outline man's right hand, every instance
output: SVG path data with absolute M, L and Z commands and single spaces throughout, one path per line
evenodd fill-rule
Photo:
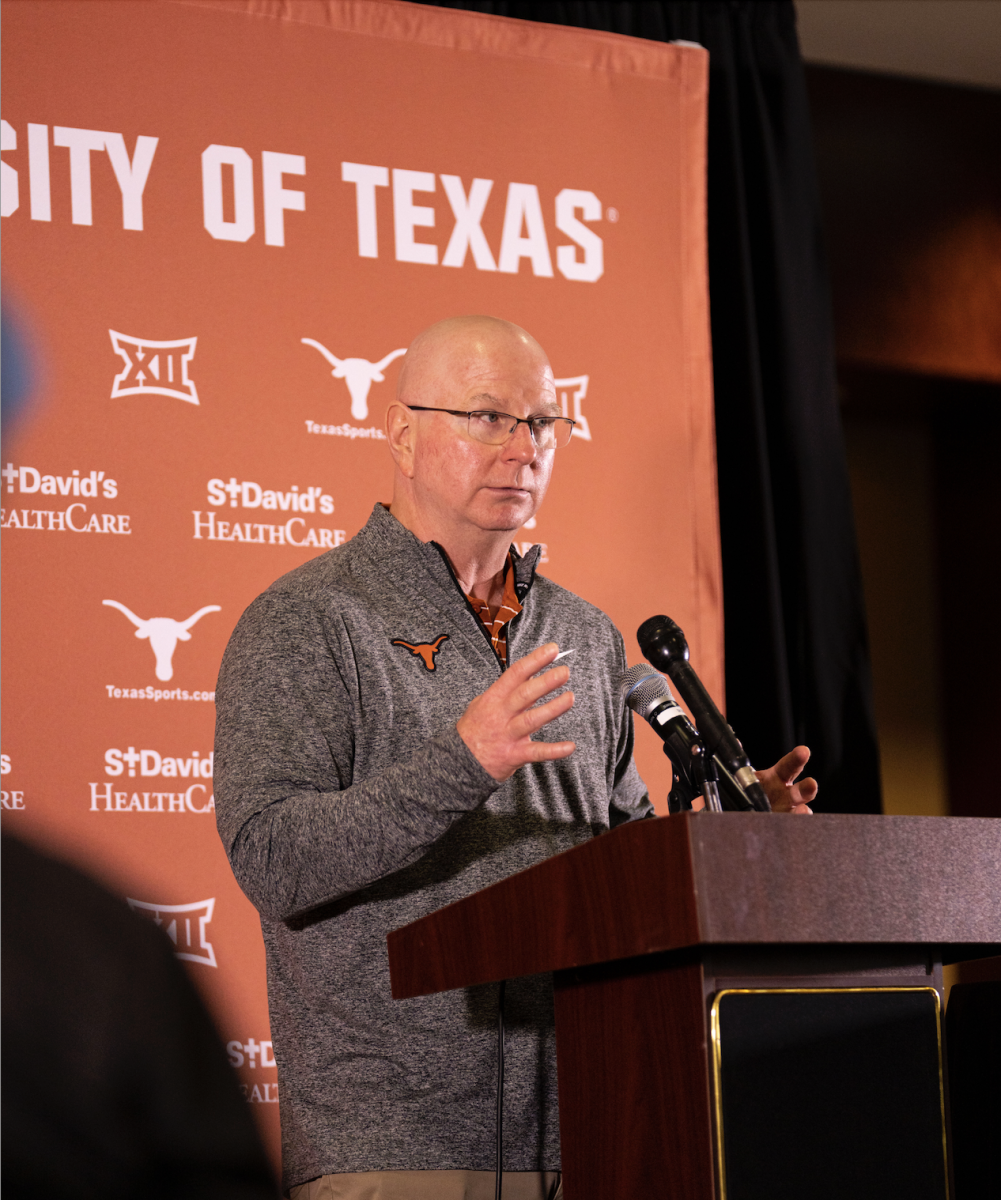
M 575 695 L 568 691 L 538 707 L 533 707 L 540 698 L 564 685 L 569 680 L 569 667 L 560 665 L 538 676 L 559 654 L 559 645 L 550 642 L 511 664 L 487 690 L 471 702 L 457 724 L 459 735 L 486 771 L 498 781 L 506 781 L 522 764 L 566 758 L 575 750 L 575 743 L 567 741 L 551 743 L 532 740 L 531 735 L 572 707 Z

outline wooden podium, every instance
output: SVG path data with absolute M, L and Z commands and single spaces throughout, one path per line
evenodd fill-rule
M 906 1195 L 946 1200 L 948 1171 L 940 1012 L 943 963 L 998 953 L 1001 933 L 1001 822 L 980 819 L 818 815 L 796 819 L 766 814 L 702 813 L 630 824 L 540 863 L 388 935 L 393 996 L 403 998 L 544 972 L 554 972 L 562 1162 L 566 1200 L 625 1200 L 662 1196 L 677 1200 L 739 1200 Z

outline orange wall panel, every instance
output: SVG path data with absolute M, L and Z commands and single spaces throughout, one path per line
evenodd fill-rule
M 2 509 L 5 603 L 4 820 L 90 868 L 172 930 L 233 1047 L 268 1040 L 262 945 L 255 912 L 235 884 L 213 826 L 211 774 L 215 674 L 229 634 L 245 606 L 280 574 L 352 536 L 391 489 L 391 461 L 380 429 L 400 360 L 373 367 L 430 323 L 451 314 L 489 312 L 526 326 L 546 347 L 579 435 L 559 454 L 552 487 L 535 525 L 516 540 L 546 545 L 543 572 L 604 608 L 625 633 L 632 661 L 640 657 L 632 634 L 645 617 L 666 611 L 686 629 L 698 671 L 722 703 L 722 605 L 716 501 L 704 217 L 706 56 L 701 50 L 393 3 L 193 4 L 47 3 L 8 4 L 4 13 L 4 283 L 39 355 L 36 392 L 3 456 Z M 273 1130 L 278 1106 L 274 1069 L 234 1048 L 249 1095 Z M 492 184 L 461 266 L 448 176 L 461 180 L 460 205 Z M 638 764 L 661 806 L 671 778 L 653 733 L 639 729 Z

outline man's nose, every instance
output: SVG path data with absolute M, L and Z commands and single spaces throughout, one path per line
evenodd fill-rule
M 538 451 L 528 423 L 519 423 L 504 446 L 504 458 L 513 459 L 526 464 L 531 462 L 537 457 Z

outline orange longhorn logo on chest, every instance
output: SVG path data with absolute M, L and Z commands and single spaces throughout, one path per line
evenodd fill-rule
M 414 655 L 422 660 L 426 669 L 433 672 L 436 668 L 435 657 L 444 641 L 448 640 L 448 634 L 442 634 L 431 643 L 412 644 L 400 639 L 391 640 L 392 645 L 404 647 Z

